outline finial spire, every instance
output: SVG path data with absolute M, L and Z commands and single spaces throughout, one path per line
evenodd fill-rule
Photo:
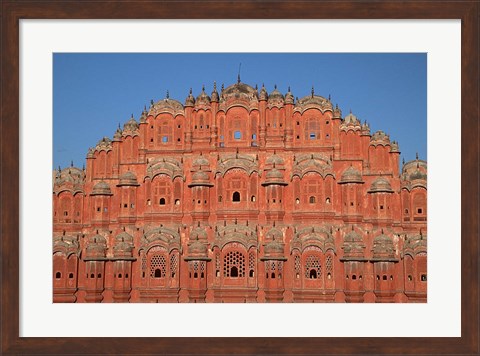
M 205 86 L 203 83 L 202 88 L 202 92 L 206 91 L 205 90 Z
M 416 160 L 418 160 L 418 152 L 416 152 Z
M 276 91 L 277 87 L 277 84 L 274 84 L 274 88 Z
M 169 99 L 169 92 L 167 89 L 166 94 L 166 99 Z
M 238 77 L 237 80 L 239 84 L 241 82 L 240 77 L 241 63 L 239 65 Z
M 312 84 L 311 95 L 313 99 L 314 96 L 314 87 Z
M 288 92 L 292 91 L 291 90 L 289 85 L 288 88 Z
M 214 84 L 213 90 L 216 91 L 217 90 L 216 86 L 216 82 L 215 80 L 213 84 Z
M 73 167 L 73 159 L 71 162 L 71 167 Z

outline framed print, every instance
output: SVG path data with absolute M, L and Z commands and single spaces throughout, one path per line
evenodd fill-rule
M 478 24 L 479 4 L 470 2 L 385 3 L 303 2 L 228 2 L 196 3 L 95 1 L 86 3 L 14 2 L 7 1 L 2 4 L 2 127 L 1 131 L 2 271 L 2 352 L 7 354 L 28 353 L 152 353 L 183 354 L 206 353 L 272 354 L 325 353 L 359 354 L 368 352 L 429 354 L 434 353 L 478 354 L 478 142 Z M 217 301 L 232 301 L 237 303 L 192 303 L 203 298 L 201 294 L 182 294 L 183 300 L 191 303 L 78 304 L 52 303 L 51 231 L 54 212 L 43 213 L 52 206 L 52 90 L 53 57 L 63 53 L 159 53 L 280 52 L 285 52 L 425 53 L 427 57 L 428 105 L 429 217 L 428 302 L 416 304 L 243 303 L 222 294 Z M 241 256 L 233 250 L 230 261 L 225 254 L 223 273 L 228 277 L 255 275 L 241 266 Z M 154 284 L 166 273 L 175 272 L 170 254 L 164 264 L 159 252 L 148 272 Z M 72 98 L 64 115 L 78 111 L 83 103 Z M 166 144 L 176 137 L 159 130 L 158 144 Z M 101 293 L 87 291 L 77 297 L 96 302 Z M 110 195 L 102 185 L 88 194 L 95 198 Z M 231 140 L 240 142 L 245 133 L 240 129 L 232 129 Z M 82 276 L 95 278 L 104 273 L 96 270 L 81 270 Z M 126 295 L 114 290 L 107 302 L 124 300 Z M 242 190 L 229 191 L 233 203 L 242 199 Z M 67 277 L 70 270 L 60 270 L 53 261 L 59 281 Z M 193 277 L 197 251 L 184 257 L 191 264 Z M 312 267 L 307 272 L 309 279 L 316 279 L 321 271 Z M 155 196 L 161 209 L 171 197 Z M 272 254 L 259 255 L 271 269 Z M 163 73 L 152 71 L 149 81 L 160 80 Z M 133 272 L 114 269 L 115 279 Z M 138 301 L 152 301 L 159 296 L 146 297 L 140 293 Z M 127 176 L 118 189 L 133 186 Z M 103 256 L 112 266 L 118 255 Z M 59 301 L 70 301 L 68 293 L 61 292 Z M 94 250 L 94 258 L 84 251 L 86 260 L 99 261 Z M 184 67 L 194 75 L 195 63 Z M 305 294 L 293 294 L 291 302 Z M 104 205 L 93 207 L 102 213 Z M 266 299 L 279 297 L 268 293 Z M 63 180 L 61 172 L 54 179 Z M 128 201 L 126 208 L 137 202 Z M 193 244 L 183 246 L 187 251 Z

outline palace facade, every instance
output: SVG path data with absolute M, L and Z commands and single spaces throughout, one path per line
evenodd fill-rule
M 290 90 L 284 95 L 275 88 L 271 93 L 243 83 L 239 79 L 237 83 L 207 95 L 204 88 L 196 98 L 190 93 L 183 104 L 168 96 L 144 109 L 137 122 L 133 116 L 109 138 L 105 137 L 88 151 L 85 168 L 67 167 L 53 172 L 53 302 L 427 302 L 427 162 L 418 159 L 399 165 L 399 145 L 382 131 L 371 133 L 369 125 L 350 113 L 346 116 L 327 98 L 314 94 L 296 100 Z

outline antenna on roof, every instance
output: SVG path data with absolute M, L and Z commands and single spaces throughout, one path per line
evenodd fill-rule
M 241 66 L 241 62 L 239 65 L 238 77 L 237 78 L 238 83 L 240 83 L 240 76 Z

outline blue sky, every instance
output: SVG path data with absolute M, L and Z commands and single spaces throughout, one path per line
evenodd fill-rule
M 145 104 L 148 108 L 151 99 L 156 101 L 165 97 L 168 89 L 170 97 L 183 103 L 191 87 L 194 96 L 198 95 L 205 84 L 207 94 L 211 93 L 215 80 L 219 90 L 222 83 L 226 86 L 235 83 L 241 62 L 241 81 L 253 86 L 265 84 L 267 91 L 272 92 L 275 84 L 284 95 L 290 85 L 293 95 L 299 98 L 309 95 L 313 85 L 316 94 L 326 97 L 330 95 L 333 103 L 338 104 L 344 116 L 351 111 L 362 121 L 366 120 L 370 124 L 371 132 L 382 130 L 389 134 L 391 139 L 399 142 L 401 157 L 408 161 L 414 159 L 417 151 L 420 158 L 426 160 L 427 150 L 427 54 L 331 54 L 309 53 L 217 53 L 201 54 L 195 53 L 161 54 L 147 53 L 139 54 L 115 53 L 109 54 L 69 53 L 55 53 L 53 59 L 53 168 L 66 167 L 72 161 L 77 167 L 82 167 L 89 147 L 94 147 L 103 136 L 112 137 L 119 123 L 123 126 L 132 113 L 137 120 Z

